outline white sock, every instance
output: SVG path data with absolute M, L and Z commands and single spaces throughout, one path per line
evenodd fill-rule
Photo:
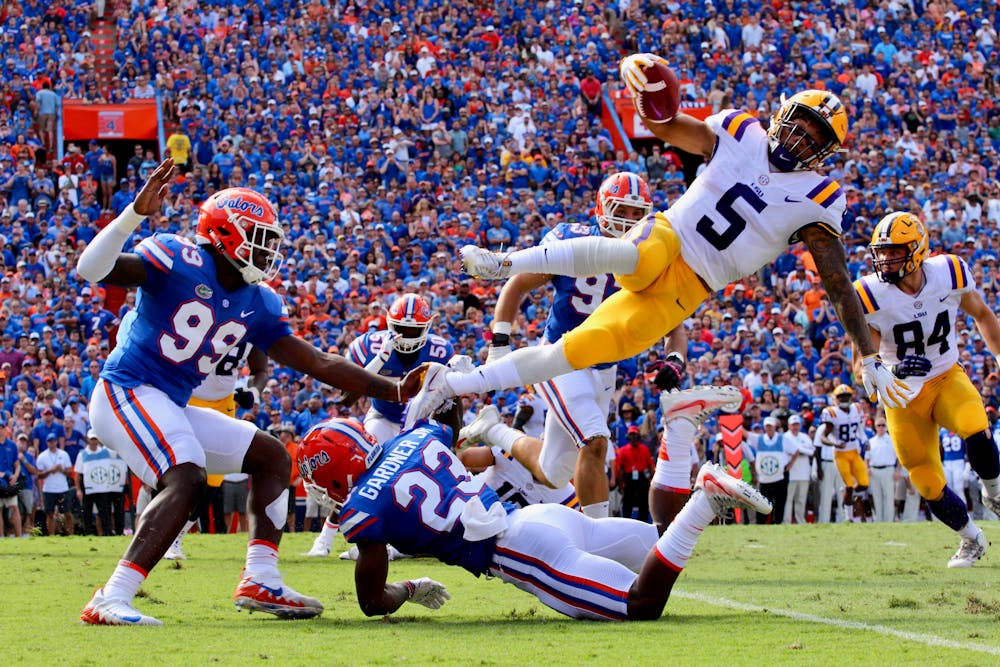
M 106 598 L 121 600 L 130 603 L 149 573 L 126 559 L 120 560 L 113 573 L 104 587 L 104 594 Z
M 1000 493 L 1000 477 L 989 480 L 983 479 L 982 482 L 984 488 L 987 494 L 990 498 L 996 498 Z
M 498 423 L 489 428 L 484 437 L 487 444 L 491 446 L 495 446 L 499 447 L 508 453 L 512 453 L 513 446 L 516 441 L 525 436 L 523 432 L 508 426 L 502 423 Z
M 480 366 L 470 373 L 448 372 L 445 379 L 455 395 L 471 393 L 482 393 L 508 388 L 535 384 L 569 372 L 574 370 L 566 358 L 563 348 L 563 343 L 560 341 L 554 344 L 520 348 L 496 362 Z
M 694 493 L 689 501 L 671 523 L 655 545 L 656 552 L 661 561 L 670 568 L 679 571 L 683 569 L 694 548 L 698 538 L 706 526 L 710 524 L 716 515 L 708 498 L 703 492 L 699 491 Z
M 966 539 L 975 539 L 981 531 L 979 527 L 974 524 L 970 519 L 962 529 L 956 531 L 959 536 Z
M 552 274 L 581 277 L 587 277 L 609 273 L 628 275 L 634 272 L 638 263 L 638 250 L 631 241 L 601 237 L 584 237 L 563 241 L 559 243 L 539 246 L 517 251 L 508 255 L 506 259 L 511 262 L 511 273 L 531 273 Z
M 605 501 L 582 506 L 581 509 L 582 513 L 586 516 L 596 519 L 608 518 L 610 505 L 609 501 Z
M 196 520 L 189 520 L 184 526 L 178 535 L 175 541 L 180 541 L 190 530 L 196 523 Z
M 277 567 L 278 555 L 278 546 L 268 540 L 254 539 L 249 541 L 245 566 L 246 576 L 265 577 L 280 577 Z
M 324 546 L 328 548 L 332 545 L 335 536 L 339 529 L 339 524 L 331 522 L 330 518 L 327 517 L 319 534 L 316 539 L 316 543 Z
M 661 458 L 657 463 L 657 472 L 661 474 L 657 482 L 675 489 L 691 489 L 691 446 L 694 441 L 696 431 L 695 426 L 685 419 L 673 419 L 667 423 L 665 436 L 663 445 L 666 449 L 669 458 L 665 460 Z

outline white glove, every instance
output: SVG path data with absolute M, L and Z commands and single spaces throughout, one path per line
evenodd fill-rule
M 445 602 L 451 598 L 444 585 L 427 577 L 423 577 L 415 580 L 410 580 L 403 582 L 408 590 L 408 601 L 416 603 L 435 610 L 441 608 Z
M 365 365 L 365 369 L 373 373 L 378 373 L 388 361 L 392 353 L 395 349 L 396 341 L 401 338 L 401 334 L 390 331 L 385 337 L 381 348 L 378 354 Z
M 454 355 L 447 363 L 448 368 L 453 371 L 464 374 L 473 372 L 475 368 L 473 361 L 468 355 Z
M 304 487 L 309 497 L 327 514 L 331 513 L 335 508 L 335 504 L 329 496 L 323 487 L 304 481 Z
M 876 353 L 862 358 L 862 380 L 863 386 L 869 398 L 879 397 L 884 403 L 886 408 L 901 408 L 906 406 L 915 396 L 917 392 L 906 383 L 892 374 Z
M 633 96 L 644 91 L 647 83 L 647 78 L 644 72 L 644 68 L 649 67 L 656 63 L 667 65 L 667 61 L 658 55 L 650 53 L 641 53 L 628 56 L 620 61 L 620 77 Z
M 488 364 L 501 359 L 512 351 L 512 347 L 508 344 L 503 346 L 489 346 L 486 362 Z

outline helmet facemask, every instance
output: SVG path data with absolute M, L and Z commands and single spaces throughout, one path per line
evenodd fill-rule
M 403 354 L 414 353 L 418 351 L 425 345 L 431 324 L 402 323 L 398 321 L 390 320 L 389 325 L 390 330 L 401 335 L 396 339 L 394 344 L 395 350 Z
M 233 252 L 233 256 L 223 253 L 233 266 L 239 271 L 245 282 L 249 284 L 256 284 L 262 281 L 271 280 L 277 275 L 284 258 L 280 250 L 284 240 L 284 232 L 278 224 L 269 224 L 242 215 L 234 211 L 229 211 L 229 222 L 242 236 L 242 242 Z M 249 238 L 246 232 L 247 228 L 250 232 Z
M 607 195 L 603 195 L 603 212 L 598 217 L 598 224 L 602 231 L 609 236 L 620 237 L 624 236 L 632 227 L 650 214 L 652 210 L 652 203 L 644 200 L 640 195 L 630 194 L 623 197 L 616 197 Z
M 807 171 L 813 169 L 840 148 L 840 144 L 828 122 L 819 114 L 804 104 L 793 103 L 787 105 L 779 111 L 776 120 L 768 130 L 771 162 L 782 171 Z M 809 120 L 824 136 L 822 140 L 817 140 L 797 119 Z
M 914 272 L 918 267 L 915 257 L 919 244 L 915 241 L 907 244 L 874 243 L 869 246 L 872 255 L 873 267 L 879 279 L 884 282 L 892 284 L 898 284 L 908 275 Z M 906 252 L 898 256 L 886 257 L 886 251 L 900 249 Z

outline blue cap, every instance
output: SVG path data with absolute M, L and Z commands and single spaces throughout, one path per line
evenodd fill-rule
M 46 441 L 58 439 L 55 433 L 50 432 L 46 437 Z
M 322 396 L 319 392 L 315 392 L 311 394 L 310 398 L 313 399 L 318 399 L 322 400 Z

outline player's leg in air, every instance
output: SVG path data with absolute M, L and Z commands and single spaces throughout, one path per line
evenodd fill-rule
M 693 461 L 691 452 L 698 428 L 705 416 L 718 409 L 736 410 L 744 399 L 737 388 L 728 386 L 719 387 L 711 386 L 695 387 L 688 390 L 679 390 L 685 379 L 687 348 L 687 335 L 683 327 L 677 327 L 667 337 L 667 356 L 653 380 L 661 392 L 661 412 L 665 427 L 657 458 L 656 467 L 649 489 L 649 506 L 654 524 L 661 535 L 690 497 Z

